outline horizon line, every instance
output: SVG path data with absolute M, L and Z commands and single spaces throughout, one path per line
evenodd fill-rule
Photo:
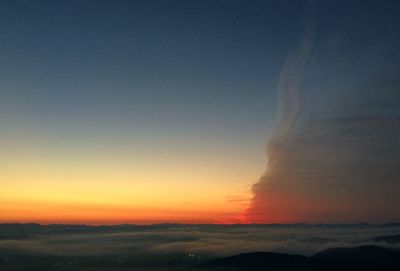
M 75 226 L 98 227 L 105 227 L 128 226 L 142 227 L 155 226 L 356 226 L 354 225 L 363 226 L 381 226 L 396 225 L 400 226 L 400 222 L 373 223 L 364 222 L 344 223 L 307 223 L 303 222 L 285 223 L 176 223 L 172 222 L 140 224 L 130 223 L 103 224 L 96 224 L 74 223 L 50 223 L 28 222 L 0 222 L 0 226 L 3 225 L 26 225 L 49 226 Z

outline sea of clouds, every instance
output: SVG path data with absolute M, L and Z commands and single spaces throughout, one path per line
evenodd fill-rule
M 400 234 L 400 225 L 373 226 L 369 225 L 321 225 L 317 226 L 303 225 L 243 225 L 229 226 L 207 225 L 169 225 L 157 227 L 143 227 L 99 230 L 95 228 L 86 227 L 80 230 L 43 230 L 39 229 L 16 237 L 14 233 L 2 232 L 0 240 L 0 251 L 11 251 L 43 255 L 74 256 L 89 256 L 110 255 L 134 257 L 179 255 L 181 257 L 190 257 L 198 260 L 257 251 L 266 251 L 295 254 L 311 255 L 327 248 L 338 247 L 353 247 L 363 245 L 376 245 L 400 249 L 400 243 L 390 243 L 373 241 L 375 237 Z

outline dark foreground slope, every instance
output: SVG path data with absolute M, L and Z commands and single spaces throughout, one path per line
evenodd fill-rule
M 282 254 L 266 252 L 261 252 L 242 254 L 235 256 L 213 260 L 201 266 L 202 269 L 209 270 L 252 270 L 256 271 L 260 270 L 277 271 L 300 271 L 304 270 L 313 271 L 393 271 L 400 270 L 400 251 L 374 246 L 362 246 L 353 248 L 334 248 L 325 250 L 310 257 L 296 255 Z

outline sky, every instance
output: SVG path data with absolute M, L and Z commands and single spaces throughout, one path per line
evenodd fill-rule
M 400 20 L 396 1 L 290 1 L 0 1 L 0 222 L 80 223 L 95 224 L 180 222 L 184 223 L 288 223 L 299 222 L 400 221 L 400 205 L 397 198 L 400 188 L 397 177 L 400 172 L 399 107 L 400 34 L 397 26 Z

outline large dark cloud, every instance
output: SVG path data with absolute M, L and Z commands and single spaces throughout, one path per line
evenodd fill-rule
M 278 88 L 279 109 L 276 129 L 267 146 L 268 162 L 267 171 L 253 187 L 254 197 L 246 214 L 250 222 L 336 221 L 398 221 L 400 217 L 400 206 L 398 196 L 400 192 L 400 106 L 400 30 L 393 25 L 400 25 L 400 15 L 394 11 L 399 4 L 392 2 L 379 3 L 374 1 L 355 2 L 331 4 L 315 5 L 312 13 L 306 16 L 298 42 L 289 54 L 282 72 Z

